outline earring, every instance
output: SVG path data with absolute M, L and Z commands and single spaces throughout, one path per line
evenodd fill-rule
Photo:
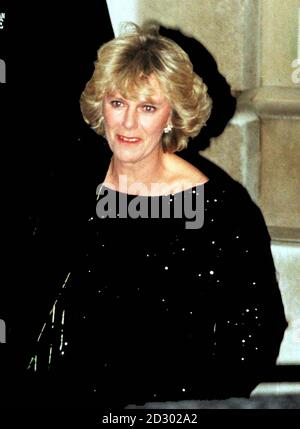
M 169 124 L 168 123 L 167 127 L 165 127 L 163 131 L 167 134 L 168 133 L 173 129 L 173 125 Z

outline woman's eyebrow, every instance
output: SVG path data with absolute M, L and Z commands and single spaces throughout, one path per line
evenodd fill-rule
M 164 101 L 162 98 L 157 99 L 151 98 L 153 97 L 149 97 L 142 99 L 136 101 L 140 104 L 151 104 L 156 106 L 160 106 L 162 105 Z M 106 95 L 107 99 L 117 99 L 126 101 L 130 101 L 130 99 L 127 99 L 120 94 L 121 93 L 112 93 Z
M 141 104 L 152 104 L 158 106 L 162 105 L 163 104 L 163 100 L 161 99 L 154 99 L 150 97 L 142 100 L 141 99 Z
M 118 93 L 110 93 L 112 94 L 107 94 L 106 97 L 110 99 L 124 99 L 125 101 L 124 97 L 123 97 Z

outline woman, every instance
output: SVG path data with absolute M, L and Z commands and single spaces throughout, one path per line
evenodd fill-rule
M 99 134 L 105 137 L 108 143 L 99 162 L 99 184 L 96 196 L 96 215 L 93 204 L 88 218 L 84 251 L 76 260 L 64 283 L 38 338 L 36 351 L 28 367 L 41 382 L 50 404 L 96 406 L 110 405 L 121 406 L 154 401 L 225 398 L 232 396 L 247 396 L 275 364 L 286 323 L 270 250 L 270 239 L 261 213 L 242 186 L 231 179 L 224 181 L 218 176 L 212 178 L 175 154 L 186 147 L 188 139 L 197 135 L 209 117 L 211 105 L 206 86 L 196 74 L 186 53 L 172 41 L 160 36 L 153 25 L 132 26 L 130 31 L 102 46 L 99 51 L 94 73 L 81 96 L 81 108 L 85 121 Z

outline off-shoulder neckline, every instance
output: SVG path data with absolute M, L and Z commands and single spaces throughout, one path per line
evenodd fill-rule
M 179 195 L 184 193 L 188 193 L 193 191 L 196 190 L 196 191 L 205 186 L 205 187 L 210 186 L 211 182 L 211 179 L 208 179 L 206 182 L 196 185 L 178 192 L 160 195 L 139 195 L 122 192 L 119 191 L 115 189 L 109 187 L 103 184 L 99 185 L 97 189 L 97 194 L 99 195 L 101 191 L 106 190 L 111 192 L 115 192 L 118 195 L 123 195 L 127 197 L 134 198 L 134 197 L 145 198 L 157 198 L 166 197 L 164 198 L 171 197 L 175 197 Z

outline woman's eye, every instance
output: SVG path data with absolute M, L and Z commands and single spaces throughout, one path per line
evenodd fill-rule
M 154 112 L 156 109 L 156 107 L 151 105 L 144 105 L 143 108 L 144 111 L 149 112 Z
M 121 107 L 123 105 L 122 101 L 118 100 L 112 100 L 111 103 L 112 106 L 116 108 Z

